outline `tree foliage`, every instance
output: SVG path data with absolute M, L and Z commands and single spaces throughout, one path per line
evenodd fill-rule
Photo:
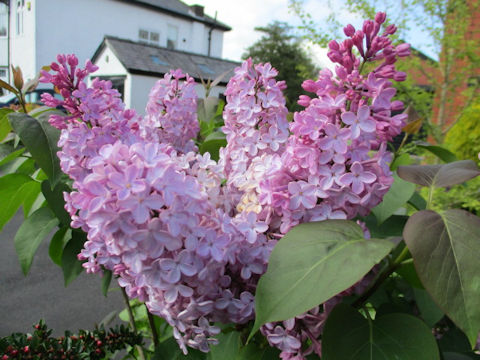
M 290 111 L 296 111 L 302 109 L 297 103 L 298 96 L 303 92 L 301 85 L 304 80 L 316 77 L 318 69 L 309 56 L 307 52 L 302 46 L 300 38 L 292 34 L 292 27 L 284 22 L 275 21 L 264 27 L 258 27 L 254 30 L 264 33 L 263 37 L 249 47 L 246 52 L 242 57 L 245 59 L 251 57 L 254 63 L 264 62 L 268 62 L 278 70 L 279 74 L 277 78 L 286 81 L 287 87 L 285 94 L 287 101 L 287 106 Z
M 468 108 L 467 108 L 462 116 L 456 124 L 451 129 L 448 133 L 445 139 L 446 145 L 460 158 L 475 160 L 478 160 L 478 155 L 480 151 L 480 127 L 478 126 L 480 122 L 480 100 Z

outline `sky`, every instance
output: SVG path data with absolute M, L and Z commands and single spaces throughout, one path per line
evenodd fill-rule
M 246 48 L 251 45 L 261 37 L 261 33 L 254 31 L 254 27 L 264 26 L 275 20 L 284 21 L 295 27 L 301 23 L 298 17 L 288 9 L 288 0 L 182 0 L 189 5 L 198 4 L 205 7 L 205 13 L 213 17 L 216 11 L 218 20 L 232 27 L 232 30 L 224 33 L 223 58 L 239 61 Z M 328 15 L 327 0 L 304 0 L 304 6 L 308 13 L 313 14 L 318 14 L 318 16 L 312 15 L 315 20 L 319 22 Z M 313 59 L 320 67 L 331 67 L 331 63 L 326 56 L 326 50 L 309 44 L 308 48 Z M 341 14 L 341 22 L 345 24 L 351 23 L 355 26 L 360 26 L 363 20 L 356 17 L 341 9 L 341 0 L 332 0 L 338 8 Z M 427 49 L 423 49 L 420 43 L 412 45 L 428 53 Z M 424 38 L 423 41 L 429 41 Z M 422 40 L 417 37 L 418 41 Z

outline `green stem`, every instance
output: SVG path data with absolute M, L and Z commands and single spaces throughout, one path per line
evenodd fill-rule
M 407 141 L 409 134 L 407 133 L 406 132 L 399 147 L 396 151 L 396 155 L 395 153 L 396 156 L 400 150 L 405 144 L 406 140 Z
M 17 96 L 17 97 L 19 100 L 19 102 L 25 114 L 27 114 L 27 110 L 25 105 L 25 101 L 21 91 L 20 90 Z
M 366 62 L 366 61 L 364 58 L 360 66 L 358 71 L 360 75 L 361 75 L 363 68 Z
M 151 328 L 152 336 L 155 349 L 158 347 L 159 343 L 159 338 L 155 324 L 153 315 L 149 312 L 148 307 L 145 305 L 146 310 L 150 328 Z
M 400 266 L 402 262 L 409 252 L 408 248 L 405 245 L 405 247 L 398 256 L 388 267 L 372 284 L 352 305 L 353 307 L 358 308 L 362 307 L 368 299 L 393 272 Z
M 430 210 L 432 205 L 434 189 L 434 186 L 430 186 L 429 191 L 426 207 L 427 210 Z
M 129 323 L 132 329 L 135 333 L 135 334 L 139 334 L 136 326 L 135 321 L 134 315 L 131 307 L 130 304 L 128 296 L 124 288 L 120 286 L 122 294 L 126 305 L 129 318 Z M 143 348 L 139 345 L 137 345 L 137 349 L 141 360 L 146 360 L 145 355 L 143 351 Z

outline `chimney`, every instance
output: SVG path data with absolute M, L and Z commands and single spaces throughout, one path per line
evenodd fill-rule
M 190 6 L 196 16 L 201 17 L 205 16 L 204 15 L 204 6 L 199 5 L 195 4 Z

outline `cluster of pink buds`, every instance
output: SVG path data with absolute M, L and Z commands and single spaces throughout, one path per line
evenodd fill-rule
M 329 219 L 350 219 L 366 214 L 379 203 L 393 181 L 388 164 L 392 159 L 385 144 L 401 131 L 406 115 L 393 115 L 404 107 L 399 101 L 392 101 L 395 91 L 390 80 L 401 81 L 406 77 L 393 67 L 397 58 L 408 54 L 408 45 L 393 47 L 389 38 L 396 28 L 389 26 L 379 35 L 386 14 L 378 13 L 374 21 L 366 21 L 362 30 L 357 31 L 350 25 L 344 29 L 348 39 L 341 43 L 331 42 L 329 56 L 337 64 L 336 77 L 328 70 L 321 71 L 318 80 L 306 80 L 303 87 L 315 96 L 301 96 L 299 102 L 306 109 L 294 115 L 294 121 L 289 124 L 282 91 L 286 83 L 275 81 L 277 71 L 268 64 L 253 65 L 250 59 L 244 62 L 227 85 L 224 118 L 228 145 L 220 151 L 220 162 L 212 161 L 208 152 L 200 156 L 194 143 L 199 128 L 196 116 L 196 101 L 193 79 L 177 70 L 165 75 L 151 91 L 145 118 L 123 107 L 119 95 L 108 82 L 94 80 L 88 88 L 83 79 L 96 69 L 89 61 L 85 69 L 78 69 L 76 57 L 61 55 L 52 67 L 56 74 L 43 73 L 42 81 L 53 83 L 66 100 L 59 101 L 46 94 L 43 99 L 50 106 L 62 105 L 70 114 L 64 117 L 52 117 L 51 124 L 62 130 L 59 145 L 62 170 L 72 178 L 74 191 L 65 196 L 73 227 L 81 227 L 89 236 L 80 256 L 89 272 L 112 270 L 130 297 L 145 301 L 150 311 L 166 319 L 184 352 L 190 346 L 207 352 L 219 331 L 214 322 L 245 324 L 254 319 L 254 295 L 258 279 L 266 270 L 270 253 L 279 238 L 299 223 Z M 267 324 L 262 329 L 270 344 L 280 349 L 282 359 L 304 359 L 311 351 L 320 354 L 323 323 L 330 309 L 342 296 L 360 291 L 370 280 L 369 275 L 353 287 L 299 317 L 280 323 Z M 364 63 L 382 61 L 371 73 L 362 74 Z M 302 345 L 306 340 L 311 344 L 306 350 Z

